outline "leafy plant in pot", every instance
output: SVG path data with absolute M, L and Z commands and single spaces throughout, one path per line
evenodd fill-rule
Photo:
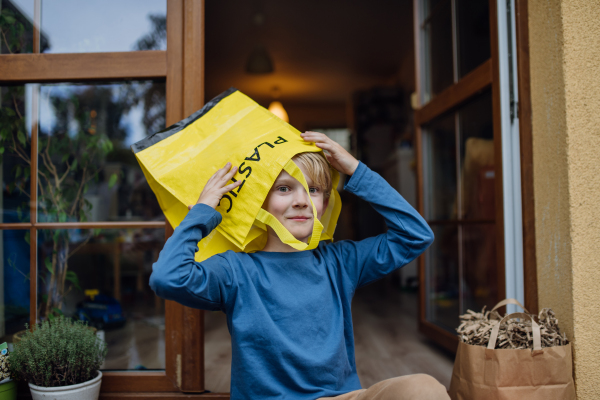
M 11 375 L 17 379 L 28 381 L 33 400 L 52 398 L 58 400 L 76 399 L 81 400 L 98 400 L 102 375 L 99 369 L 107 353 L 107 347 L 105 342 L 101 340 L 81 321 L 74 321 L 62 316 L 48 320 L 35 327 L 32 331 L 28 331 L 21 340 L 15 344 L 11 357 Z

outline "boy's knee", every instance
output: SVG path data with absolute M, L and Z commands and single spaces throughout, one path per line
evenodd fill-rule
M 441 383 L 431 376 L 426 374 L 413 374 L 415 375 L 402 376 L 394 379 L 396 385 L 399 390 L 405 397 L 400 397 L 403 399 L 436 400 L 445 400 L 449 399 L 446 388 Z
M 431 376 L 426 374 L 415 374 L 413 380 L 414 378 L 414 387 L 418 388 L 420 397 L 420 399 L 428 399 L 434 400 L 449 399 L 446 387 L 439 382 L 438 380 Z

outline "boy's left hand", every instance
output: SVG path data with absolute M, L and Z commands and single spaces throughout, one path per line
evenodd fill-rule
M 354 173 L 359 163 L 353 156 L 340 145 L 322 133 L 308 131 L 301 134 L 301 136 L 305 141 L 314 142 L 316 146 L 329 152 L 330 154 L 324 153 L 328 161 L 335 169 L 344 174 L 350 176 Z

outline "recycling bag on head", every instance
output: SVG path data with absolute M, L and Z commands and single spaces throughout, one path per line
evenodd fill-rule
M 283 169 L 302 184 L 308 194 L 309 190 L 302 172 L 291 159 L 297 154 L 304 152 L 320 152 L 320 148 L 301 139 L 300 132 L 236 89 L 231 88 L 210 101 L 200 110 L 183 120 L 132 145 L 132 149 L 169 223 L 176 229 L 188 212 L 187 206 L 196 203 L 200 193 L 211 176 L 228 162 L 239 167 L 233 181 L 243 180 L 241 185 L 224 195 L 216 209 L 224 217 L 216 229 L 198 244 L 197 261 L 203 261 L 211 256 L 228 250 L 249 252 L 263 250 L 267 239 L 267 226 L 271 227 L 283 242 L 299 250 L 315 249 L 320 240 L 332 239 L 341 208 L 341 200 L 336 188 L 339 181 L 339 173 L 332 168 L 333 187 L 327 208 L 319 221 L 311 199 L 314 219 L 313 233 L 306 244 L 298 240 L 272 215 L 261 208 L 275 180 Z

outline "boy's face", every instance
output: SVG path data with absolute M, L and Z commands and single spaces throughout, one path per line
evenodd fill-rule
M 313 227 L 313 213 L 311 203 L 308 196 L 302 184 L 285 171 L 282 171 L 273 185 L 262 207 L 276 218 L 277 218 L 286 229 L 297 239 L 304 242 L 311 236 Z M 311 197 L 316 209 L 318 218 L 320 219 L 329 202 L 324 196 L 323 190 L 313 182 L 301 165 L 298 165 L 304 176 L 308 185 Z

